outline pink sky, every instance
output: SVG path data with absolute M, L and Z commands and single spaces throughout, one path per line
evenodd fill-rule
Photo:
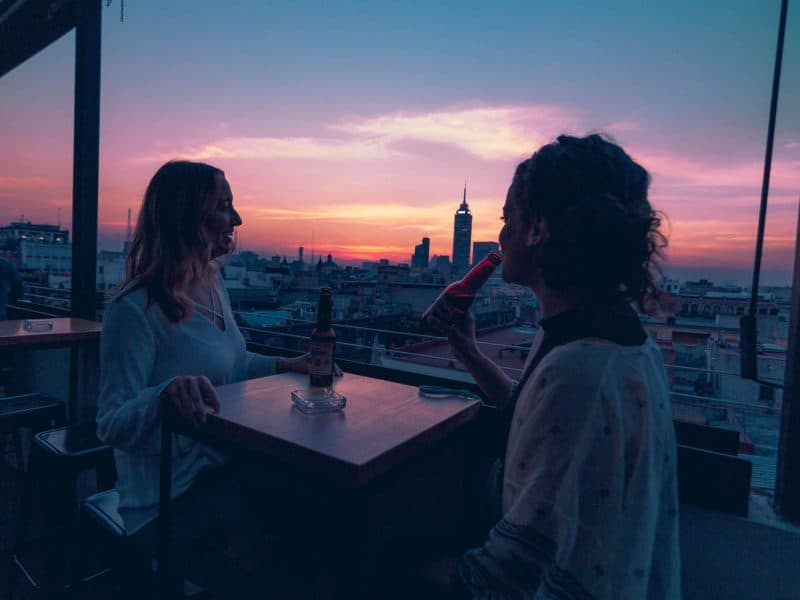
M 223 121 L 199 131 L 147 122 L 104 119 L 101 148 L 100 217 L 101 238 L 109 244 L 124 236 L 128 207 L 135 213 L 149 177 L 164 160 L 181 157 L 207 161 L 225 169 L 244 222 L 239 238 L 242 248 L 293 256 L 300 244 L 320 255 L 330 252 L 339 259 L 408 261 L 414 245 L 424 236 L 431 237 L 431 253 L 451 255 L 453 213 L 460 202 L 464 178 L 468 186 L 468 201 L 474 217 L 473 240 L 496 240 L 502 203 L 515 165 L 536 147 L 563 131 L 582 135 L 590 128 L 579 113 L 544 105 L 479 105 L 441 107 L 427 112 L 399 112 L 356 117 L 322 126 L 317 135 L 247 136 L 231 132 Z M 635 122 L 620 122 L 591 127 L 612 133 L 652 174 L 651 201 L 669 217 L 670 260 L 678 264 L 743 267 L 752 261 L 762 168 L 759 158 L 730 161 L 679 154 L 646 141 L 652 137 Z M 70 225 L 71 195 L 71 131 L 46 121 L 27 123 L 28 147 L 21 143 L 0 145 L 0 199 L 0 221 L 16 220 L 21 214 L 33 221 L 56 222 L 58 206 L 62 208 L 62 224 Z M 776 268 L 791 269 L 800 183 L 800 147 L 789 144 L 776 149 L 766 241 L 766 262 Z
M 101 248 L 121 248 L 129 207 L 135 217 L 148 180 L 165 159 L 201 159 L 225 169 L 244 223 L 239 236 L 241 248 L 294 257 L 299 246 L 341 260 L 389 259 L 405 263 L 423 236 L 431 237 L 431 254 L 451 255 L 453 218 L 466 179 L 475 241 L 496 241 L 502 204 L 516 164 L 559 134 L 604 131 L 615 137 L 652 174 L 651 202 L 668 216 L 671 265 L 748 270 L 753 260 L 778 7 L 711 7 L 699 12 L 689 0 L 673 5 L 634 5 L 615 11 L 587 3 L 579 19 L 567 5 L 520 6 L 513 20 L 502 6 L 486 5 L 454 14 L 444 6 L 320 5 L 313 11 L 293 3 L 256 3 L 246 10 L 219 10 L 217 3 L 134 3 L 120 24 L 118 10 L 104 10 L 99 216 Z M 0 79 L 0 223 L 18 219 L 55 223 L 70 227 L 72 199 L 72 149 L 74 34 L 69 34 Z M 800 45 L 796 36 L 787 38 L 766 234 L 764 268 L 787 272 L 792 268 L 800 186 L 800 123 L 795 106 Z M 559 47 L 559 53 L 541 55 L 542 47 Z M 577 34 L 565 45 L 563 27 Z

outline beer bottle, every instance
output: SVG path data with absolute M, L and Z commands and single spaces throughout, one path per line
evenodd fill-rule
M 309 370 L 311 387 L 319 387 L 328 388 L 332 386 L 333 380 L 335 354 L 336 336 L 331 326 L 332 314 L 332 303 L 331 288 L 321 288 L 317 310 L 317 316 L 316 325 L 311 335 L 310 350 L 310 365 Z
M 471 269 L 463 278 L 448 285 L 436 299 L 425 311 L 422 316 L 423 323 L 427 320 L 437 303 L 443 302 L 463 313 L 467 311 L 472 304 L 478 290 L 488 279 L 496 267 L 503 260 L 498 252 L 491 252 Z

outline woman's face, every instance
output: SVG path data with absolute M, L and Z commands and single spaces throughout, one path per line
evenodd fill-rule
M 504 223 L 499 234 L 499 241 L 503 255 L 502 270 L 502 277 L 505 282 L 523 285 L 529 285 L 534 268 L 530 241 L 531 225 L 526 222 L 522 209 L 519 204 L 513 182 L 509 188 L 504 206 L 502 219 Z
M 205 232 L 211 246 L 211 258 L 234 252 L 234 228 L 242 224 L 241 218 L 233 206 L 233 198 L 231 188 L 225 177 L 220 176 L 220 191 L 218 195 L 216 204 L 208 218 L 205 224 Z

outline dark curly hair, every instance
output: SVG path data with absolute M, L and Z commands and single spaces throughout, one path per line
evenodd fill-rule
M 648 199 L 649 174 L 618 145 L 605 136 L 594 134 L 582 138 L 562 135 L 555 142 L 545 145 L 517 167 L 513 181 L 517 198 L 527 221 L 540 217 L 547 219 L 549 236 L 538 250 L 545 283 L 553 289 L 578 291 L 595 301 L 622 299 L 636 304 L 643 313 L 654 310 L 659 293 L 653 270 L 660 272 L 660 261 L 668 241 L 660 230 L 661 214 L 653 210 Z

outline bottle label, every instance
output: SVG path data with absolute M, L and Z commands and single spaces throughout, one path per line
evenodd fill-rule
M 334 355 L 335 343 L 331 342 L 316 341 L 312 341 L 309 348 L 310 356 L 310 363 L 309 370 L 311 386 L 316 387 L 331 386 L 333 381 Z

